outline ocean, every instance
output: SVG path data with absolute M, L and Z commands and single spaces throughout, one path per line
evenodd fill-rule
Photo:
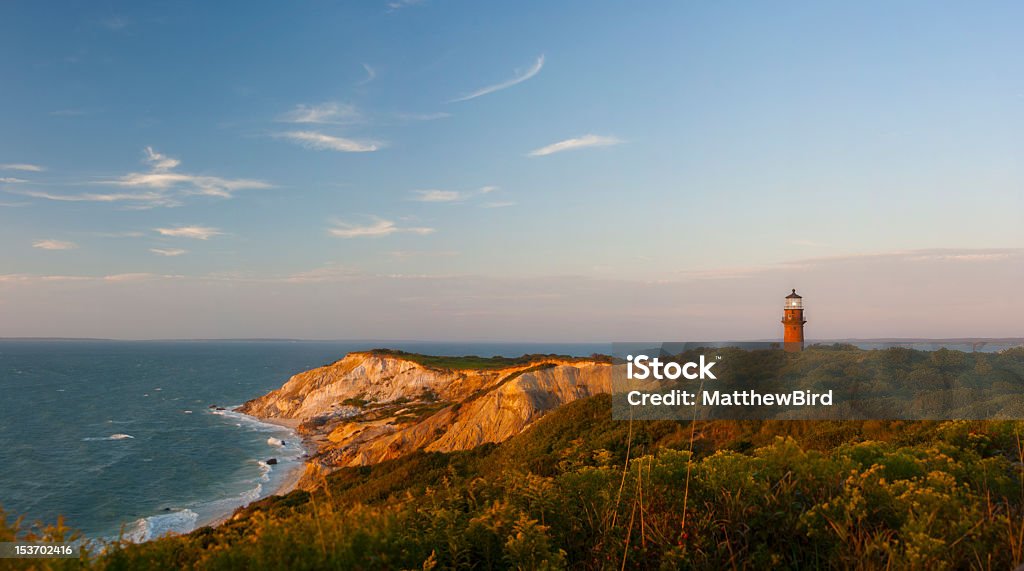
M 300 469 L 304 450 L 292 431 L 231 412 L 231 408 L 281 386 L 292 374 L 337 360 L 350 351 L 384 347 L 441 355 L 517 356 L 526 353 L 554 353 L 580 355 L 609 351 L 611 345 L 390 342 L 227 341 L 184 341 L 0 340 L 0 502 L 9 522 L 19 515 L 29 522 L 55 523 L 58 517 L 89 538 L 151 539 L 169 532 L 185 532 L 227 516 L 238 507 L 275 492 L 294 469 Z M 275 466 L 265 462 L 272 457 L 279 461 Z

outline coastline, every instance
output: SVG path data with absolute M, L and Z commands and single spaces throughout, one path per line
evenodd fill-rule
M 229 521 L 238 510 L 247 506 L 254 502 L 273 496 L 285 495 L 295 490 L 304 475 L 309 464 L 307 460 L 311 453 L 311 443 L 300 435 L 297 430 L 302 421 L 295 419 L 281 419 L 261 418 L 237 411 L 240 406 L 229 408 L 230 412 L 243 416 L 254 422 L 286 429 L 291 433 L 291 437 L 297 442 L 302 452 L 292 466 L 282 466 L 280 462 L 271 472 L 282 468 L 286 469 L 274 487 L 266 489 L 257 497 L 218 515 L 211 520 L 196 526 L 195 530 L 204 527 L 217 527 Z
M 104 534 L 96 538 L 102 540 L 114 540 L 122 538 L 135 543 L 141 543 L 157 539 L 169 533 L 186 534 L 205 527 L 216 527 L 230 520 L 239 509 L 270 496 L 287 494 L 296 488 L 306 470 L 309 451 L 306 440 L 297 433 L 298 421 L 264 419 L 237 412 L 236 407 L 226 408 L 218 407 L 208 413 L 243 422 L 235 426 L 255 425 L 256 431 L 268 437 L 288 443 L 274 446 L 267 442 L 267 447 L 280 448 L 277 452 L 269 450 L 250 461 L 259 465 L 261 473 L 254 482 L 254 487 L 240 494 L 194 500 L 179 508 L 166 508 L 161 512 L 141 517 L 133 522 L 121 525 L 121 531 Z M 266 462 L 266 458 L 274 458 L 278 461 L 272 465 Z
M 271 466 L 262 461 L 258 461 L 266 471 L 258 484 L 259 492 L 241 502 L 232 501 L 234 498 L 222 498 L 210 503 L 223 502 L 227 505 L 203 517 L 197 517 L 190 529 L 177 531 L 181 533 L 189 533 L 204 527 L 217 527 L 230 520 L 239 509 L 271 496 L 287 494 L 296 489 L 307 467 L 310 451 L 307 441 L 298 434 L 297 428 L 301 421 L 290 419 L 264 419 L 237 411 L 239 406 L 214 411 L 213 414 L 225 415 L 229 413 L 243 418 L 247 421 L 255 424 L 287 430 L 288 434 L 282 436 L 281 440 L 297 443 L 299 453 L 290 457 L 278 458 L 278 464 Z M 149 541 L 160 537 L 154 536 L 144 537 L 143 541 Z

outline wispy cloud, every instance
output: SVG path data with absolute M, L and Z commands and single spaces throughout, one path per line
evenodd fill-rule
M 92 111 L 85 109 L 76 109 L 72 108 L 70 109 L 61 109 L 50 111 L 48 115 L 56 117 L 76 117 L 89 115 L 93 113 Z
M 366 73 L 366 77 L 362 80 L 358 82 L 358 85 L 365 85 L 371 82 L 376 78 L 377 74 L 376 70 L 373 67 L 366 63 L 361 64 Z
M 278 136 L 314 150 L 327 150 L 341 152 L 372 152 L 378 150 L 383 146 L 379 143 L 375 142 L 361 141 L 328 135 L 323 133 L 312 131 L 290 131 L 292 132 L 279 133 Z
M 426 0 L 392 0 L 387 3 L 387 5 L 389 12 L 398 10 L 423 3 Z
M 472 99 L 496 92 L 511 87 L 528 80 L 538 74 L 544 66 L 545 61 L 545 57 L 542 53 L 530 67 L 525 70 L 516 70 L 513 78 L 500 83 L 488 86 L 477 90 L 449 101 L 450 103 L 466 101 Z
M 85 193 L 68 195 L 64 194 L 57 194 L 44 191 L 24 190 L 16 193 L 25 196 L 63 202 L 133 202 L 138 204 L 140 208 L 150 208 L 158 206 L 172 207 L 182 205 L 179 200 L 172 198 L 161 192 L 117 193 Z
M 435 228 L 421 227 L 399 227 L 394 221 L 373 217 L 373 222 L 365 225 L 335 222 L 333 227 L 328 229 L 328 234 L 335 237 L 346 238 L 375 237 L 383 237 L 398 233 L 407 233 L 425 235 L 435 232 Z
M 149 173 L 131 173 L 115 180 L 104 181 L 100 184 L 108 184 L 125 187 L 136 187 L 157 189 L 163 191 L 175 189 L 182 195 L 202 195 L 223 198 L 231 198 L 237 190 L 272 188 L 270 184 L 262 181 L 249 179 L 229 179 L 218 177 L 166 172 L 151 172 Z M 164 199 L 169 197 L 163 194 Z
M 159 228 L 153 229 L 158 233 L 164 236 L 196 239 L 203 240 L 207 240 L 212 237 L 225 234 L 218 229 L 210 227 L 198 226 L 179 226 L 172 228 Z
M 617 137 L 588 134 L 580 137 L 568 139 L 545 146 L 534 150 L 527 154 L 532 157 L 545 156 L 565 151 L 593 147 L 600 147 L 617 145 L 623 142 Z
M 175 168 L 180 165 L 180 160 L 173 158 L 167 156 L 154 150 L 151 146 L 147 146 L 144 150 L 146 162 L 150 164 L 154 172 L 165 172 Z
M 0 183 L 15 184 L 29 182 L 25 179 L 22 179 L 13 177 L 0 177 Z
M 43 240 L 38 240 L 33 243 L 33 247 L 46 250 L 68 250 L 77 248 L 79 246 L 73 242 L 56 240 L 47 239 Z
M 476 190 L 470 191 L 460 191 L 433 189 L 421 190 L 412 191 L 415 196 L 412 200 L 420 202 L 429 202 L 442 203 L 459 202 L 467 200 L 475 196 L 492 193 L 500 188 L 496 186 L 485 186 Z
M 126 273 L 103 276 L 101 280 L 108 282 L 132 282 L 159 279 L 172 279 L 178 276 L 168 276 L 142 272 L 136 272 L 134 273 Z
M 361 122 L 363 117 L 360 111 L 353 105 L 340 102 L 325 102 L 320 104 L 310 105 L 301 104 L 278 119 L 282 122 L 301 124 L 349 124 Z
M 482 204 L 481 205 L 482 208 L 501 208 L 514 206 L 518 203 L 511 201 L 496 201 Z
M 431 190 L 418 190 L 413 192 L 418 196 L 414 200 L 422 202 L 453 202 L 465 199 L 463 193 L 457 191 L 439 190 L 433 189 Z
M 179 256 L 185 254 L 187 251 L 183 249 L 169 248 L 171 249 L 155 248 L 151 248 L 149 251 L 162 256 L 171 257 Z
M 77 202 L 126 202 L 132 204 L 127 208 L 140 209 L 180 206 L 184 197 L 199 195 L 230 198 L 239 190 L 272 188 L 270 184 L 263 181 L 250 179 L 233 179 L 207 175 L 196 175 L 174 171 L 182 162 L 146 146 L 143 159 L 150 167 L 150 171 L 129 173 L 113 179 L 89 181 L 89 185 L 101 185 L 141 190 L 130 192 L 89 192 L 74 194 L 59 194 L 46 191 L 25 190 L 17 192 L 26 196 L 56 201 Z M 23 167 L 32 165 L 17 165 Z
M 393 116 L 399 120 L 408 121 L 432 121 L 451 117 L 452 113 L 442 112 L 435 112 L 433 113 L 397 113 Z
M 34 172 L 41 172 L 45 170 L 45 168 L 39 165 L 23 163 L 9 163 L 5 164 L 0 164 L 0 170 L 12 170 Z
M 946 262 L 950 261 L 961 262 L 991 262 L 1007 260 L 1014 256 L 1013 251 L 1001 251 L 999 252 L 975 253 L 951 253 L 947 252 L 922 254 L 909 257 L 907 260 L 913 262 Z
M 107 184 L 124 187 L 133 187 L 154 189 L 160 192 L 165 200 L 169 198 L 165 192 L 172 190 L 184 195 L 201 195 L 230 198 L 235 191 L 250 189 L 264 189 L 272 187 L 267 183 L 259 180 L 245 179 L 231 179 L 206 175 L 196 175 L 171 171 L 181 164 L 179 160 L 155 151 L 152 147 L 145 147 L 145 161 L 151 166 L 151 171 L 143 173 L 130 173 L 119 178 L 100 182 L 100 184 Z M 162 206 L 164 201 L 160 201 Z

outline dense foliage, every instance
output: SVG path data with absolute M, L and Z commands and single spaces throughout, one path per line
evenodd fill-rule
M 600 396 L 566 405 L 507 443 L 456 453 L 419 453 L 373 466 L 344 469 L 326 478 L 322 489 L 312 494 L 300 491 L 249 506 L 225 525 L 138 545 L 115 546 L 92 562 L 49 560 L 44 568 L 140 569 L 181 568 L 214 569 L 524 569 L 719 568 L 1007 569 L 1024 560 L 1024 487 L 1020 433 L 1024 424 L 1016 422 L 702 422 L 616 422 L 609 419 L 609 396 Z M 11 537 L 12 529 L 6 525 L 0 537 Z
M 968 353 L 946 349 L 927 351 L 898 347 L 881 350 L 863 350 L 849 344 L 813 345 L 796 355 L 775 349 L 749 350 L 735 348 L 695 349 L 668 358 L 677 362 L 696 361 L 699 355 L 710 353 L 721 360 L 715 362 L 717 379 L 702 385 L 704 389 L 728 393 L 751 390 L 762 393 L 791 393 L 796 389 L 819 393 L 834 392 L 835 405 L 826 407 L 773 407 L 774 418 L 859 419 L 896 418 L 909 419 L 951 419 L 1024 418 L 1024 347 L 993 353 Z M 765 407 L 703 407 L 698 418 L 764 418 L 767 413 Z M 623 418 L 632 413 L 622 393 L 617 403 Z M 676 383 L 665 382 L 663 388 L 694 389 L 683 379 Z M 652 415 L 665 414 L 650 407 L 635 413 Z M 691 418 L 690 410 L 678 409 L 681 417 Z

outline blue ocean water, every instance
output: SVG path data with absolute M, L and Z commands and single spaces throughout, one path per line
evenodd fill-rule
M 517 356 L 526 353 L 588 354 L 609 351 L 610 345 L 389 342 L 209 341 L 153 342 L 0 340 L 0 505 L 9 516 L 24 515 L 26 521 L 55 522 L 58 516 L 90 538 L 128 536 L 143 540 L 170 531 L 184 532 L 225 516 L 238 507 L 273 492 L 290 470 L 300 466 L 303 451 L 291 430 L 261 423 L 237 413 L 207 408 L 214 404 L 229 409 L 280 386 L 294 373 L 332 362 L 350 351 L 384 347 L 441 355 Z M 285 447 L 268 443 L 271 438 L 285 441 Z M 276 457 L 280 463 L 272 467 L 264 461 Z

